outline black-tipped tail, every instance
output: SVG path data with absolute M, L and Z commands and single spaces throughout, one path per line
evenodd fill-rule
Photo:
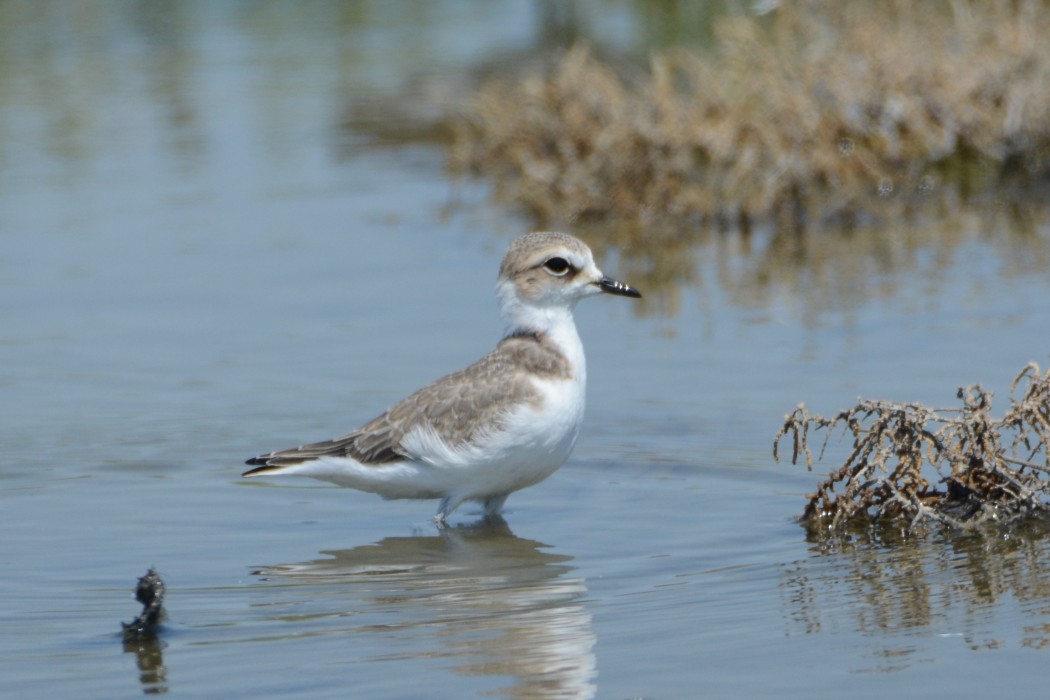
M 273 465 L 268 465 L 264 458 L 254 458 L 247 461 L 246 464 L 259 464 L 263 465 L 249 470 L 242 473 L 242 477 L 261 476 L 259 475 L 271 474 L 279 472 L 284 467 Z

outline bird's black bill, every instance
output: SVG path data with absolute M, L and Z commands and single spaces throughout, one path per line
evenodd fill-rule
M 603 277 L 598 283 L 599 288 L 604 292 L 612 294 L 635 298 L 639 298 L 642 296 L 640 292 L 628 285 L 608 277 Z

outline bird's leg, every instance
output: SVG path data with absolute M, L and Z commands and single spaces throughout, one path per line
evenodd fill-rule
M 510 494 L 502 494 L 488 497 L 483 500 L 483 510 L 484 516 L 488 517 L 498 515 L 502 512 L 503 507 L 509 495 Z
M 435 523 L 442 527 L 446 524 L 448 516 L 463 502 L 464 498 L 463 494 L 449 493 L 442 498 L 437 512 L 434 517 Z
M 439 507 L 434 517 L 434 523 L 440 528 L 446 527 L 446 520 L 448 511 L 449 497 L 447 496 L 441 500 Z

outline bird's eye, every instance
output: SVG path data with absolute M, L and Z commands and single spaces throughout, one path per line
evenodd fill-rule
M 547 260 L 543 265 L 547 272 L 556 276 L 563 276 L 569 272 L 572 267 L 568 261 L 560 257 L 554 257 Z

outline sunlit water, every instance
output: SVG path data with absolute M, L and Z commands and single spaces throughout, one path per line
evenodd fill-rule
M 449 181 L 439 146 L 371 146 L 369 135 L 346 125 L 348 112 L 421 76 L 455 75 L 495 50 L 530 47 L 535 29 L 529 5 L 462 2 L 414 14 L 383 3 L 317 3 L 300 14 L 279 3 L 165 5 L 150 13 L 139 3 L 85 4 L 70 14 L 49 3 L 6 3 L 0 10 L 0 380 L 5 401 L 0 504 L 0 685 L 14 697 L 125 697 L 142 692 L 201 696 L 520 697 L 882 697 L 896 689 L 941 698 L 1001 691 L 1007 677 L 1012 696 L 1042 695 L 1050 633 L 1050 574 L 1046 533 L 1039 529 L 1002 536 L 811 543 L 793 519 L 819 475 L 771 460 L 771 441 L 784 414 L 800 401 L 827 413 L 861 395 L 951 404 L 957 386 L 980 381 L 1005 401 L 1009 380 L 1029 359 L 1046 363 L 1049 278 L 1026 264 L 1030 250 L 989 245 L 980 230 L 954 247 L 947 263 L 919 250 L 910 266 L 871 271 L 856 283 L 866 294 L 817 295 L 785 283 L 741 288 L 749 258 L 727 237 L 696 253 L 696 283 L 678 290 L 678 313 L 639 315 L 625 299 L 590 300 L 577 313 L 589 360 L 589 407 L 584 433 L 570 463 L 544 484 L 510 497 L 505 523 L 479 523 L 468 505 L 447 533 L 432 526 L 433 502 L 395 502 L 303 481 L 245 482 L 238 477 L 245 456 L 337 434 L 371 417 L 412 389 L 481 355 L 502 331 L 491 292 L 502 247 L 528 225 L 490 204 L 483 184 Z M 167 582 L 169 619 L 158 646 L 121 643 L 119 622 L 134 617 L 133 583 L 152 565 Z M 593 22 L 598 35 L 624 42 L 633 16 L 624 8 Z

